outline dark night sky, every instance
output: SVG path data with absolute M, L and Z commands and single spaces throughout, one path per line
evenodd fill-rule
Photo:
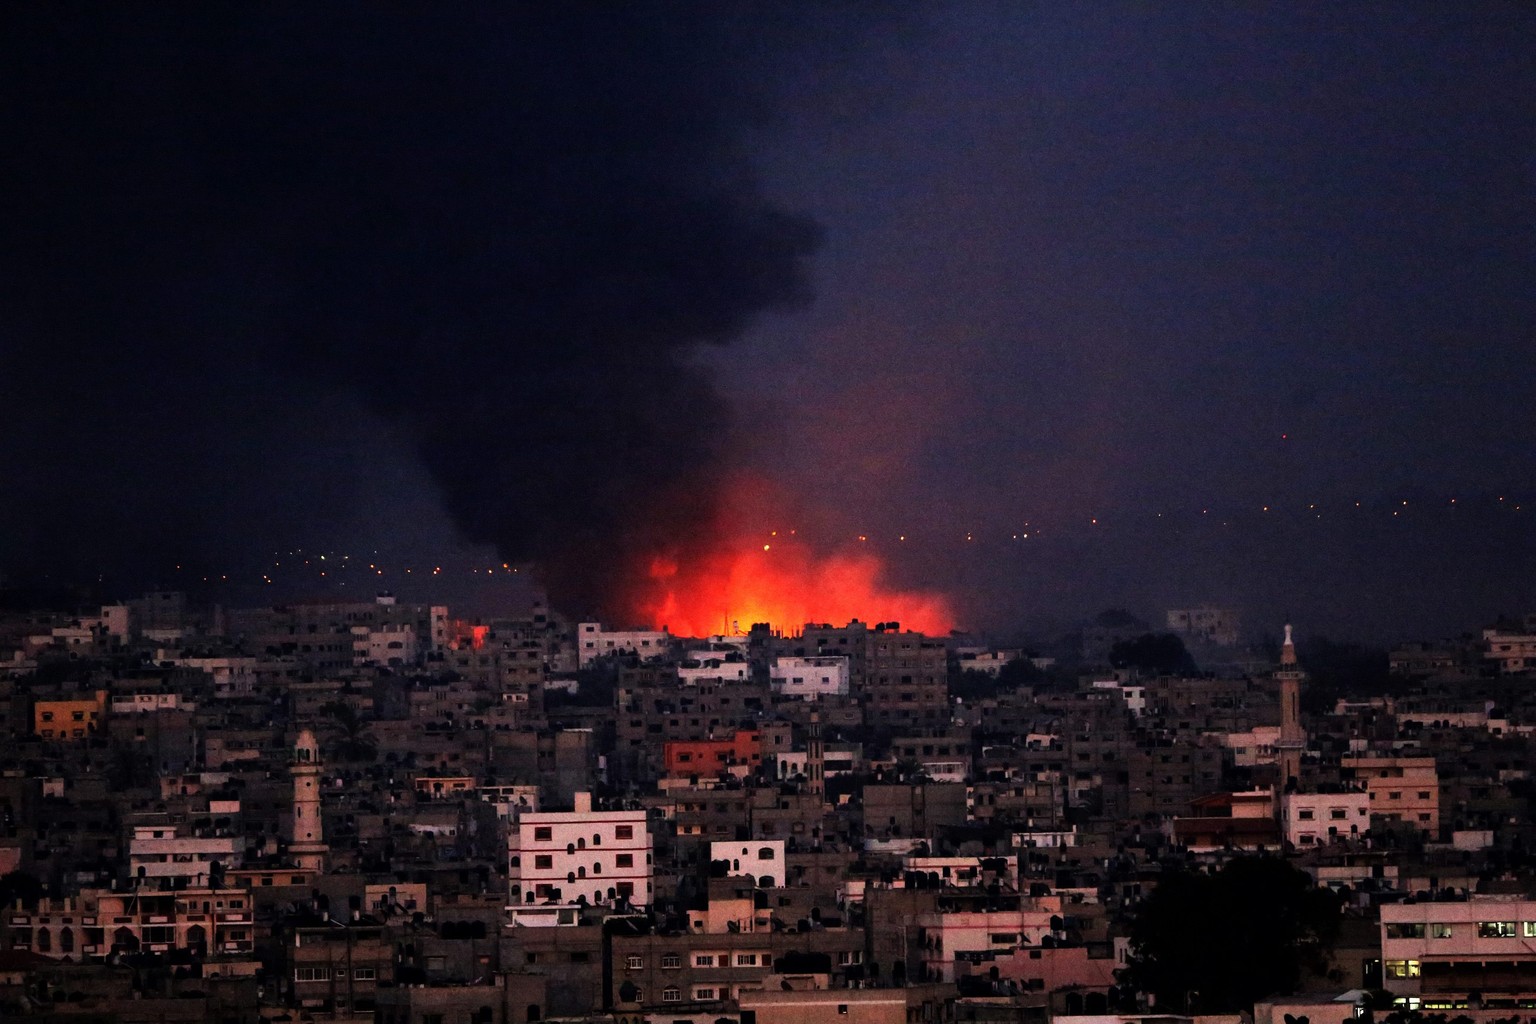
M 1524 4 L 949 4 L 896 15 L 752 4 L 480 5 L 387 15 L 372 7 L 11 8 L 0 23 L 0 90 L 9 138 L 0 168 L 8 210 L 0 259 L 0 370 L 5 380 L 0 551 L 13 579 L 106 577 L 109 586 L 179 585 L 176 563 L 248 581 L 276 550 L 355 549 L 388 564 L 534 562 L 573 611 L 603 607 L 618 568 L 651 550 L 791 524 L 826 548 L 866 534 L 899 583 L 950 593 L 965 623 L 1003 629 L 1125 605 L 1145 615 L 1205 601 L 1236 605 L 1259 628 L 1289 611 L 1304 631 L 1387 639 L 1471 629 L 1498 612 L 1536 609 L 1536 416 L 1531 413 L 1536 215 L 1536 9 Z M 718 515 L 710 482 L 740 471 L 773 481 L 792 513 Z

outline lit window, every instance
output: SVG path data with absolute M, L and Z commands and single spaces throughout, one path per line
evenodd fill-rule
M 1484 921 L 1478 923 L 1478 938 L 1511 938 L 1516 936 L 1515 921 Z

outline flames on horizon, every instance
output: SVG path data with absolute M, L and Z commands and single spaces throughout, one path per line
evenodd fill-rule
M 744 633 L 755 623 L 768 623 L 777 630 L 792 632 L 809 623 L 844 624 L 852 620 L 899 622 L 902 628 L 932 634 L 945 634 L 955 625 L 948 599 L 938 593 L 894 588 L 885 583 L 885 562 L 873 552 L 861 549 L 819 554 L 799 538 L 770 535 L 765 541 L 732 540 L 693 554 L 656 556 L 634 573 L 637 583 L 628 603 L 653 628 L 665 628 L 674 635 L 695 636 Z

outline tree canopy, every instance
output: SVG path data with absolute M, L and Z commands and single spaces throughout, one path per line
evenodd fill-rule
M 1168 633 L 1157 634 L 1150 633 L 1115 643 L 1110 652 L 1110 664 L 1116 668 L 1134 668 L 1140 671 L 1162 675 L 1194 675 L 1198 670 L 1183 642 L 1176 634 Z
M 1256 1000 L 1297 989 L 1303 969 L 1323 970 L 1340 928 L 1340 900 L 1330 890 L 1318 887 L 1308 874 L 1275 857 L 1241 857 L 1230 861 L 1216 874 L 1174 872 L 1164 877 L 1138 910 L 1131 929 L 1131 957 L 1123 980 L 1155 997 L 1159 1009 L 1224 1013 L 1250 1010 Z

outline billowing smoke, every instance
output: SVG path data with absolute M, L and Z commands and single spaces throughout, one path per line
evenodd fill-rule
M 325 514 L 326 493 L 298 493 L 268 457 L 274 445 L 362 488 L 392 444 L 417 451 L 464 536 L 543 567 L 558 602 L 598 610 L 615 569 L 712 522 L 711 476 L 723 456 L 728 410 L 689 356 L 698 345 L 728 343 L 762 310 L 802 299 L 816 226 L 764 199 L 743 157 L 743 135 L 766 114 L 760 82 L 804 55 L 813 32 L 774 12 L 724 4 L 528 3 L 416 6 L 308 4 L 65 7 L 27 4 L 0 17 L 0 98 L 7 126 L 0 185 L 7 206 L 0 349 L 10 420 L 1 461 L 11 564 L 157 565 L 190 545 L 224 543 L 240 533 L 268 542 Z M 366 413 L 389 427 L 378 448 L 360 454 L 333 420 Z

